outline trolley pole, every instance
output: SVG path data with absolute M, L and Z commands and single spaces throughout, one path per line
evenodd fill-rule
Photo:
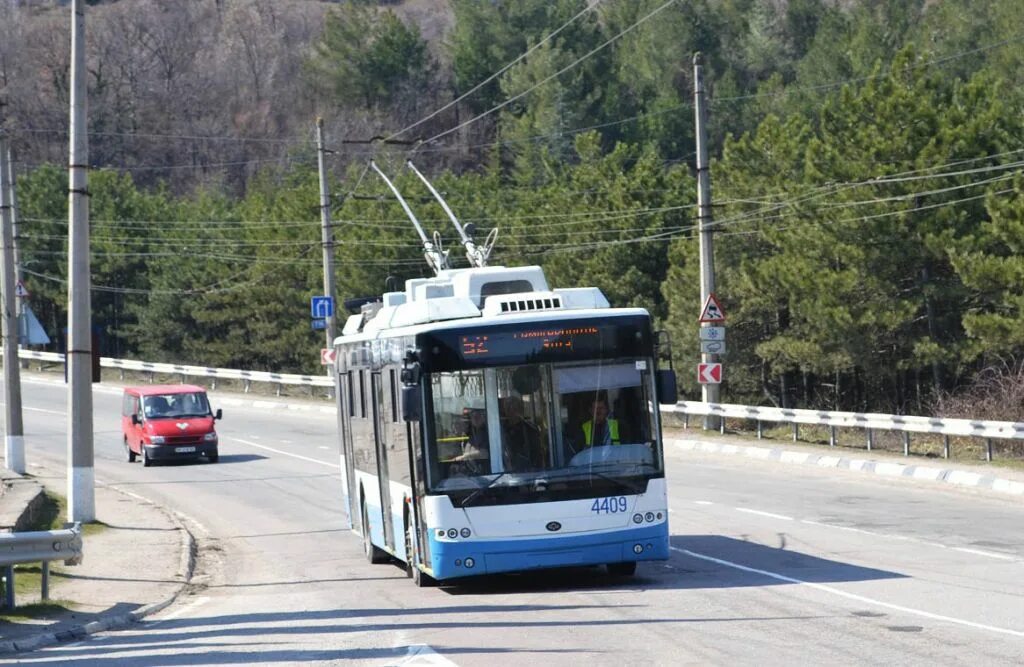
M 324 284 L 324 295 L 335 298 L 334 274 L 334 245 L 330 209 L 330 195 L 328 189 L 325 161 L 326 150 L 324 145 L 323 132 L 323 119 L 318 117 L 316 122 L 317 134 L 319 180 L 322 233 Z M 326 318 L 326 349 L 333 349 L 334 340 L 336 335 L 335 315 Z
M 703 306 L 709 297 L 715 290 L 715 282 L 713 253 L 711 189 L 706 130 L 706 107 L 701 53 L 696 53 L 693 58 L 694 72 L 694 101 L 696 128 L 696 150 L 698 190 L 698 210 L 700 285 L 700 302 Z M 702 400 L 706 403 L 720 403 L 720 388 L 718 384 L 710 383 L 702 383 Z M 704 429 L 718 429 L 718 418 L 714 416 L 704 416 Z M 717 361 L 717 355 L 702 352 L 701 359 L 703 363 L 712 363 Z
M 2 328 L 5 400 L 5 456 L 6 468 L 21 475 L 26 472 L 20 379 L 20 367 L 18 357 L 18 330 L 16 312 L 15 281 L 13 242 L 13 222 L 10 184 L 6 181 L 9 175 L 8 162 L 9 156 L 6 137 L 0 131 L 0 221 L 2 225 L 2 252 L 0 256 L 0 291 L 2 295 Z
M 88 523 L 95 520 L 93 423 L 91 326 L 91 289 L 89 235 L 89 208 L 87 182 L 88 143 L 86 120 L 85 15 L 84 0 L 72 0 L 72 43 L 70 121 L 69 200 L 69 229 L 68 336 L 66 358 L 68 384 L 68 521 Z

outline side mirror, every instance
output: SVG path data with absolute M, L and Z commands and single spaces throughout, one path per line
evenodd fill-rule
M 656 380 L 658 400 L 660 404 L 669 405 L 675 405 L 678 401 L 677 380 L 674 370 L 665 370 L 664 369 L 656 371 Z
M 401 388 L 402 408 L 402 416 L 404 421 L 409 422 L 417 422 L 421 420 L 421 404 L 422 400 L 420 387 L 417 385 L 412 386 L 405 386 Z
M 141 425 L 141 421 L 138 414 L 136 413 L 131 415 L 131 421 L 133 425 Z
M 421 370 L 419 364 L 415 362 L 402 368 L 400 372 L 400 379 L 403 384 L 408 385 L 418 385 L 420 381 Z
M 214 415 L 214 419 L 217 420 L 221 420 L 223 416 L 223 414 L 222 409 L 218 408 L 215 413 Z

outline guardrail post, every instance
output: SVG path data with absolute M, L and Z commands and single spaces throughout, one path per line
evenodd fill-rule
M 719 428 L 720 434 L 724 435 L 725 433 L 725 417 L 723 416 L 719 418 Z
M 757 436 L 758 440 L 763 438 L 763 423 L 759 418 L 756 423 Z
M 688 429 L 689 427 L 689 415 L 688 413 L 684 413 L 683 422 L 684 429 Z
M 873 447 L 874 434 L 871 428 L 866 429 L 867 439 L 867 451 L 871 451 Z
M 152 384 L 155 380 L 155 373 L 151 370 L 148 374 L 148 382 Z
M 947 460 L 950 456 L 950 439 L 949 435 L 944 435 L 943 438 L 944 443 L 943 446 L 943 458 Z
M 903 439 L 903 450 L 904 456 L 910 456 L 910 434 L 907 430 L 902 433 Z
M 829 443 L 830 447 L 835 447 L 837 439 L 836 438 L 836 426 L 829 426 Z
M 5 606 L 9 609 L 15 609 L 15 582 L 14 569 L 13 565 L 9 565 L 4 568 L 5 590 Z
M 795 422 L 792 424 L 793 430 L 792 440 L 795 442 L 799 442 L 799 424 Z
M 179 374 L 179 384 L 185 384 L 186 376 L 184 373 L 180 373 L 182 374 Z
M 124 382 L 125 376 L 124 368 L 119 368 L 119 379 Z
M 211 390 L 216 390 L 217 386 L 217 381 L 216 377 L 214 377 L 211 382 Z
M 41 578 L 41 597 L 44 601 L 49 599 L 49 561 L 42 561 Z
M 276 396 L 280 397 L 282 394 L 283 388 L 283 384 L 279 383 L 278 382 L 276 392 Z
M 245 393 L 249 393 L 251 388 L 251 381 L 249 380 L 243 380 L 243 392 Z
M 992 446 L 993 442 L 991 438 L 986 438 L 986 461 L 991 462 L 993 459 L 993 455 Z

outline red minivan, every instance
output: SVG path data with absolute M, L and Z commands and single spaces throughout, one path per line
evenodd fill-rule
M 218 438 L 213 422 L 222 418 L 222 410 L 212 413 L 205 389 L 199 386 L 183 385 L 154 385 L 124 388 L 122 408 L 122 422 L 123 442 L 128 462 L 134 462 L 137 456 L 141 457 L 145 466 L 150 466 L 153 461 L 205 456 L 211 464 L 218 461 Z

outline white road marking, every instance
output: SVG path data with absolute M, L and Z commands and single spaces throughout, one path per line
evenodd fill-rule
M 436 665 L 453 666 L 457 664 L 451 661 L 435 652 L 430 646 L 424 645 L 413 645 L 408 647 L 408 652 L 404 660 L 396 664 L 405 666 L 422 665 Z
M 953 550 L 985 557 L 1009 561 L 1016 561 L 1015 557 L 1005 554 L 996 553 L 964 547 L 951 547 Z
M 697 501 L 693 501 L 698 505 L 713 505 L 714 503 L 710 501 L 707 501 L 699 500 Z
M 319 446 L 319 449 L 324 450 L 329 450 L 329 447 L 325 446 Z
M 189 604 L 174 611 L 158 620 L 152 622 L 146 623 L 146 627 L 153 627 L 167 621 L 175 619 L 189 612 L 193 611 L 199 607 L 209 602 L 210 598 L 206 596 L 199 597 Z
M 228 439 L 253 447 L 273 452 L 279 454 L 314 463 L 329 467 L 333 469 L 340 469 L 340 464 L 330 463 L 316 459 L 284 451 L 261 445 L 236 437 L 229 437 Z
M 792 517 L 745 508 L 736 507 L 735 510 L 741 512 L 752 514 L 789 521 L 796 520 Z
M 67 415 L 66 411 L 57 411 L 39 408 L 30 407 L 22 405 L 23 410 L 39 412 L 50 414 L 65 416 Z M 0 405 L 6 405 L 5 401 L 0 401 Z
M 670 546 L 670 549 L 688 556 L 745 572 L 759 575 L 780 581 L 808 587 L 812 589 L 859 602 L 921 617 L 968 627 L 1000 634 L 1004 634 L 1024 639 L 1024 632 L 975 622 L 894 604 L 852 593 L 830 586 L 806 581 L 769 571 L 751 567 L 683 549 L 678 547 Z

